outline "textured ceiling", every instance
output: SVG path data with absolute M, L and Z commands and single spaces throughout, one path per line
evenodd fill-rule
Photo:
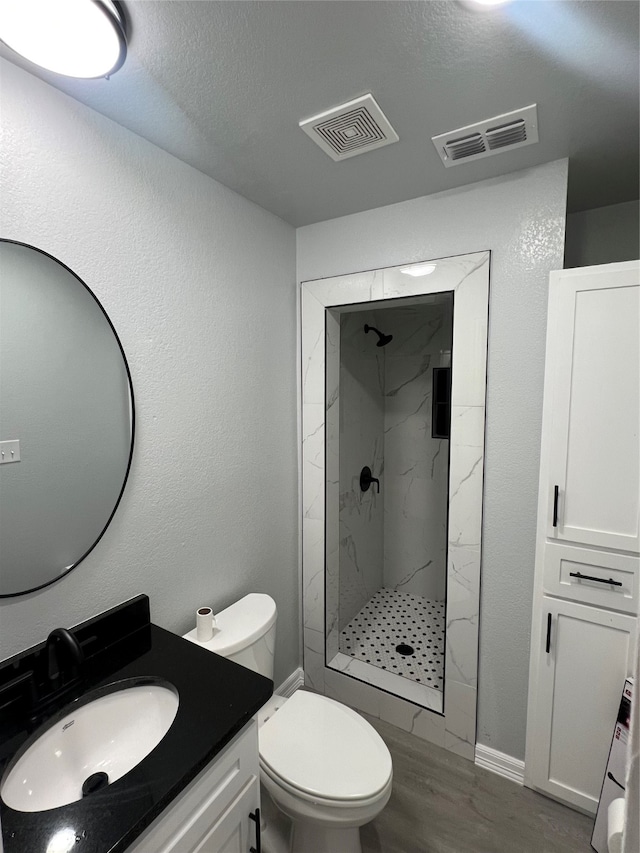
M 129 54 L 124 67 L 109 80 L 75 81 L 42 72 L 33 73 L 297 226 L 441 191 L 564 157 L 570 157 L 569 208 L 570 212 L 638 198 L 639 100 L 639 4 L 633 0 L 521 0 L 491 11 L 473 11 L 456 0 L 437 2 L 309 0 L 244 2 L 127 0 L 124 4 L 130 30 Z M 298 127 L 299 120 L 371 91 L 401 138 L 398 143 L 335 164 Z M 533 103 L 538 103 L 540 143 L 445 170 L 431 142 L 431 136 Z M 3 46 L 0 53 L 27 68 Z

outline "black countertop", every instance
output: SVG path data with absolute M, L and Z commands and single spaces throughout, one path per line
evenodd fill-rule
M 83 680 L 83 694 L 109 692 L 117 682 L 143 683 L 149 679 L 161 678 L 174 686 L 179 693 L 179 708 L 173 724 L 159 745 L 139 764 L 122 778 L 74 803 L 42 812 L 18 812 L 2 803 L 0 815 L 5 853 L 50 853 L 52 838 L 59 832 L 71 828 L 77 837 L 72 853 L 118 853 L 125 850 L 180 792 L 244 726 L 272 694 L 273 685 L 271 681 L 152 624 L 147 624 L 137 629 L 124 640 L 97 656 L 95 666 L 87 666 L 88 673 Z M 33 736 L 34 726 L 25 714 L 24 724 L 10 725 L 0 717 L 0 773 L 4 773 Z M 66 704 L 51 709 L 47 722 L 67 714 L 73 706 Z M 84 703 L 81 694 L 74 704 Z

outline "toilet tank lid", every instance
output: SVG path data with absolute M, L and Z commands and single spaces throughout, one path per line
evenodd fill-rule
M 212 639 L 206 642 L 197 642 L 195 629 L 183 636 L 191 641 L 223 656 L 229 656 L 249 646 L 265 634 L 275 623 L 277 616 L 276 602 L 268 594 L 251 593 L 216 614 L 216 627 Z

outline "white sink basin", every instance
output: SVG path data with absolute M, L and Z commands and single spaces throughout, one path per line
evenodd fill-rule
M 100 697 L 74 710 L 54 723 L 47 723 L 42 732 L 8 771 L 0 786 L 0 796 L 7 806 L 20 812 L 37 812 L 55 808 L 83 799 L 83 789 L 95 789 L 118 780 L 141 762 L 159 743 L 167 733 L 176 716 L 179 702 L 177 692 L 173 688 L 154 684 L 144 684 L 124 688 Z

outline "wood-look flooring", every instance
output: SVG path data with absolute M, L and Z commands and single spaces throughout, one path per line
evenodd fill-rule
M 392 754 L 394 769 L 393 791 L 389 803 L 377 819 L 361 829 L 363 853 L 593 853 L 590 843 L 593 819 L 475 765 L 445 750 L 421 740 L 377 719 L 366 717 L 386 742 Z

